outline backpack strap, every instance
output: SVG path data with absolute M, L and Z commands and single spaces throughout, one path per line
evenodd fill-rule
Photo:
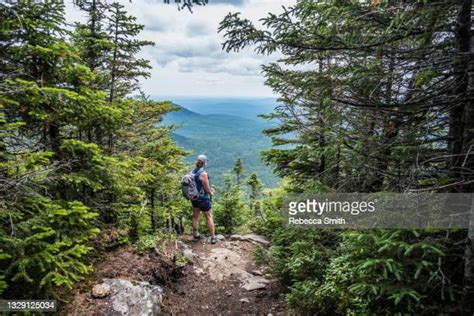
M 203 193 L 203 186 L 201 181 L 199 177 L 204 170 L 201 168 L 194 172 L 194 179 L 196 183 L 197 189 L 200 195 Z

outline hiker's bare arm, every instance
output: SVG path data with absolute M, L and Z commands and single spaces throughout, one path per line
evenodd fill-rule
M 214 191 L 209 185 L 208 174 L 206 172 L 202 172 L 199 177 L 203 185 L 204 191 L 211 195 L 214 195 Z

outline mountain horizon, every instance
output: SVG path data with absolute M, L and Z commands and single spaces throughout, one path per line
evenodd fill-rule
M 186 161 L 191 165 L 198 154 L 206 154 L 209 159 L 208 169 L 214 180 L 214 184 L 222 185 L 225 173 L 231 173 L 236 159 L 241 158 L 244 165 L 244 174 L 247 178 L 252 172 L 256 172 L 266 186 L 273 187 L 277 185 L 278 181 L 277 177 L 272 173 L 271 168 L 263 163 L 260 158 L 260 151 L 271 148 L 271 140 L 261 132 L 275 124 L 253 115 L 251 111 L 244 111 L 250 108 L 247 104 L 240 109 L 241 116 L 228 114 L 229 110 L 217 111 L 222 113 L 212 113 L 206 114 L 197 112 L 199 105 L 195 105 L 193 110 L 173 102 L 180 110 L 167 113 L 161 125 L 174 125 L 178 127 L 171 134 L 176 143 L 182 147 L 193 152 L 186 157 Z M 204 113 L 207 105 L 203 105 Z

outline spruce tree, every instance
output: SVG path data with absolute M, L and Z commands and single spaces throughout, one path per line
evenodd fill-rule
M 250 187 L 251 191 L 250 192 L 250 200 L 256 200 L 260 198 L 261 191 L 263 187 L 263 183 L 261 181 L 258 177 L 256 173 L 254 171 L 249 177 L 247 181 L 247 183 Z
M 235 172 L 237 184 L 239 187 L 242 183 L 242 179 L 244 171 L 243 163 L 240 157 L 235 162 L 233 169 L 234 173 Z
M 3 125 L 7 128 L 2 136 L 2 200 L 0 216 L 2 260 L 0 270 L 4 271 L 3 279 L 9 284 L 8 295 L 15 297 L 36 297 L 41 294 L 51 296 L 57 286 L 72 287 L 73 282 L 82 278 L 90 269 L 82 257 L 92 249 L 87 246 L 87 240 L 98 232 L 94 225 L 94 221 L 98 214 L 85 204 L 85 199 L 75 200 L 71 195 L 69 189 L 71 182 L 78 184 L 90 180 L 83 177 L 78 178 L 83 166 L 73 167 L 68 153 L 74 152 L 80 156 L 84 144 L 66 138 L 77 137 L 80 130 L 91 118 L 109 114 L 99 110 L 104 94 L 89 87 L 88 82 L 93 76 L 88 68 L 82 65 L 76 49 L 64 40 L 64 5 L 56 2 L 41 4 L 20 2 L 1 11 L 3 21 L 1 30 L 2 38 L 7 38 L 11 44 L 5 43 L 5 53 L 2 57 L 2 76 L 7 78 L 0 87 L 2 96 L 0 100 L 4 113 Z M 87 160 L 88 156 L 81 156 L 82 161 Z
M 113 2 L 108 9 L 107 20 L 107 30 L 111 36 L 112 48 L 108 56 L 107 65 L 110 70 L 108 81 L 108 99 L 110 103 L 117 98 L 122 98 L 131 93 L 137 92 L 139 79 L 149 77 L 148 69 L 150 69 L 149 61 L 141 58 L 137 58 L 136 55 L 143 47 L 155 44 L 150 41 L 139 40 L 135 37 L 143 30 L 144 26 L 136 23 L 136 18 L 127 14 L 123 6 L 117 2 Z
M 88 16 L 86 22 L 82 23 L 77 22 L 73 36 L 74 44 L 80 48 L 80 54 L 83 61 L 89 68 L 90 70 L 98 75 L 107 71 L 106 59 L 108 51 L 112 48 L 110 35 L 107 33 L 106 26 L 106 14 L 109 5 L 105 1 L 99 0 L 82 0 L 77 2 L 78 8 Z M 98 84 L 101 89 L 105 89 L 104 82 L 102 85 Z
M 460 155 L 471 161 L 471 155 L 465 155 L 471 142 L 456 129 L 472 130 L 469 115 L 464 115 L 468 108 L 462 93 L 453 93 L 452 87 L 460 85 L 468 76 L 457 71 L 460 67 L 467 69 L 461 44 L 462 37 L 449 26 L 455 24 L 462 6 L 452 2 L 437 2 L 432 4 L 407 6 L 400 3 L 381 3 L 374 6 L 368 3 L 330 1 L 325 3 L 304 1 L 278 15 L 270 15 L 263 19 L 266 29 L 257 29 L 249 20 L 241 18 L 238 14 L 229 14 L 220 26 L 226 37 L 225 50 L 238 50 L 245 46 L 256 45 L 257 52 L 265 54 L 280 50 L 286 55 L 279 62 L 263 66 L 268 85 L 280 94 L 283 105 L 269 116 L 282 122 L 279 127 L 266 131 L 274 138 L 275 148 L 263 155 L 267 162 L 276 164 L 279 174 L 312 183 L 319 181 L 330 187 L 344 186 L 345 191 L 399 190 L 403 187 L 415 189 L 430 183 L 450 184 L 451 191 L 462 190 L 471 183 L 445 171 L 453 169 L 451 161 L 439 165 L 439 157 Z M 456 53 L 457 58 L 445 59 L 447 49 Z M 299 69 L 292 66 L 310 64 L 315 67 Z M 455 120 L 452 116 L 454 108 L 460 109 Z M 461 149 L 455 139 L 462 139 Z M 278 145 L 295 144 L 280 149 Z M 332 175 L 337 173 L 337 183 Z M 412 166 L 418 166 L 414 174 Z
M 466 57 L 472 50 L 472 6 L 468 1 L 401 2 L 319 1 L 301 1 L 279 14 L 270 14 L 261 20 L 263 27 L 257 27 L 238 13 L 231 13 L 222 21 L 220 29 L 226 39 L 223 47 L 228 51 L 236 51 L 252 45 L 260 55 L 280 52 L 284 55 L 276 62 L 263 66 L 267 84 L 280 96 L 280 105 L 267 117 L 278 120 L 280 125 L 265 132 L 272 137 L 274 147 L 264 153 L 265 161 L 275 166 L 275 171 L 292 182 L 291 190 L 298 192 L 335 190 L 344 192 L 411 191 L 472 192 L 472 136 L 473 127 L 471 97 L 472 59 Z M 282 246 L 282 277 L 291 279 L 291 294 L 287 297 L 289 302 L 310 312 L 321 311 L 328 302 L 325 293 L 341 293 L 329 310 L 343 314 L 416 313 L 424 312 L 443 313 L 464 294 L 463 313 L 472 311 L 472 280 L 472 236 L 463 231 L 453 233 L 432 231 L 410 232 L 403 230 L 375 231 L 355 231 L 339 234 L 343 239 L 341 254 L 326 264 L 300 253 L 301 239 L 290 229 L 275 231 L 274 240 L 281 241 L 275 248 Z M 299 267 L 321 265 L 322 274 Z M 396 263 L 390 260 L 394 255 L 394 250 L 398 259 Z M 457 294 L 446 296 L 446 291 Z M 314 247 L 322 242 L 314 241 Z M 458 269 L 464 264 L 465 271 Z
M 106 225 L 133 230 L 134 219 L 138 219 L 138 234 L 152 229 L 142 215 L 149 212 L 148 192 L 159 188 L 163 194 L 170 197 L 160 211 L 175 208 L 170 201 L 179 199 L 172 196 L 174 188 L 170 186 L 181 165 L 180 160 L 184 153 L 172 142 L 167 128 L 155 128 L 155 124 L 172 107 L 167 103 L 118 98 L 109 103 L 108 93 L 99 88 L 109 88 L 108 81 L 102 81 L 108 60 L 106 39 L 95 19 L 94 37 L 89 24 L 78 26 L 69 43 L 64 22 L 64 5 L 59 3 L 36 4 L 21 2 L 15 5 L 1 5 L 2 25 L 0 36 L 2 40 L 1 65 L 0 105 L 2 109 L 0 143 L 1 156 L 0 251 L 0 290 L 4 291 L 7 284 L 6 295 L 19 298 L 44 297 L 53 295 L 58 287 L 70 287 L 92 270 L 84 256 L 90 252 L 89 239 L 98 233 L 98 228 Z M 120 151 L 112 155 L 105 151 L 101 137 L 96 136 L 98 121 L 103 131 L 120 136 Z M 82 9 L 95 12 L 82 1 Z M 94 130 L 93 138 L 86 135 Z
M 219 199 L 216 200 L 215 208 L 214 212 L 215 212 L 214 218 L 217 226 L 222 228 L 223 232 L 229 234 L 235 232 L 235 229 L 242 225 L 247 212 L 247 208 L 243 200 L 243 193 L 239 185 L 235 185 L 232 181 L 232 177 L 228 173 L 225 177 L 224 189 L 219 194 Z
M 255 211 L 256 213 L 257 214 L 263 218 L 263 214 L 261 204 L 262 203 L 258 200 L 262 197 L 261 196 L 263 185 L 262 181 L 258 178 L 257 174 L 254 171 L 249 177 L 247 181 L 247 185 L 248 184 L 250 188 L 250 192 L 249 199 L 250 209 Z

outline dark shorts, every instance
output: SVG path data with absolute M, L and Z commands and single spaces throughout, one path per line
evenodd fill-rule
M 192 202 L 192 206 L 196 208 L 199 208 L 201 211 L 206 212 L 210 210 L 211 210 L 212 206 L 212 202 L 211 201 L 206 199 L 207 200 L 200 200 L 190 201 Z

